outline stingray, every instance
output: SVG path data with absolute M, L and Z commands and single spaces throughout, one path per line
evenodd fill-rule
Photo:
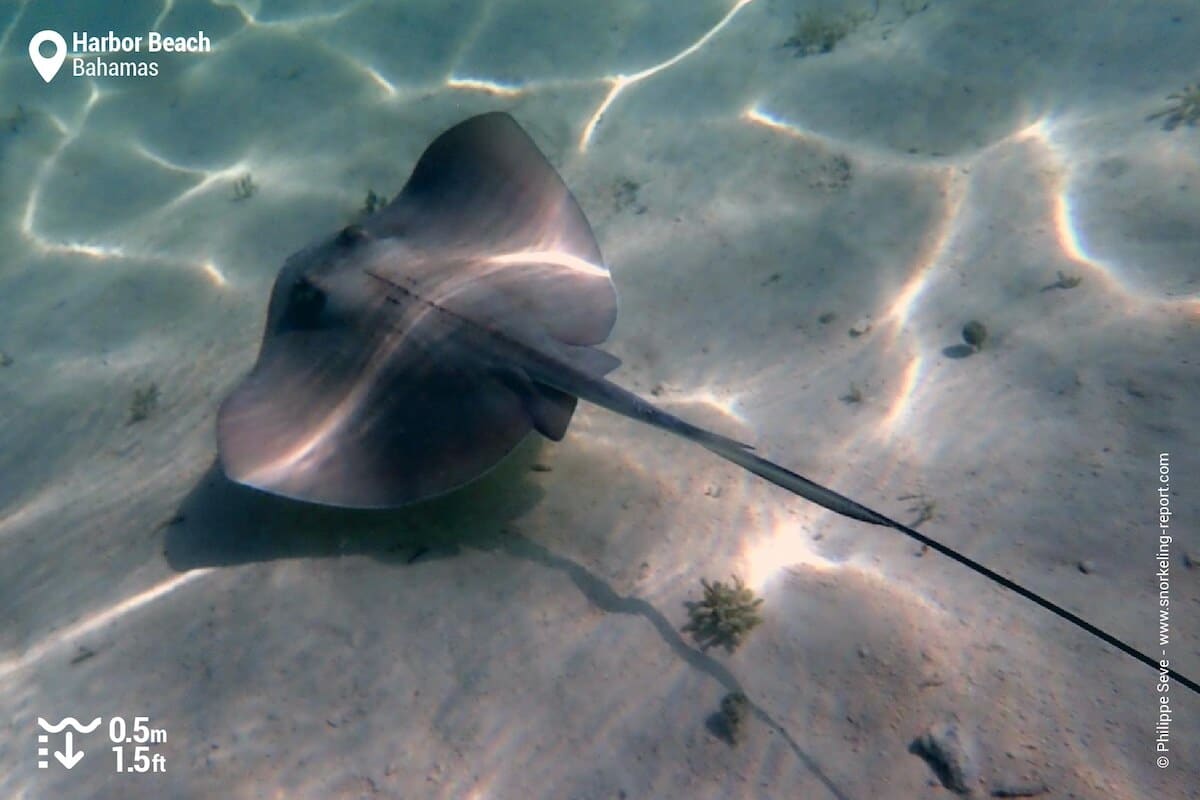
M 258 362 L 220 407 L 217 426 L 220 464 L 231 480 L 288 498 L 339 507 L 393 508 L 441 495 L 481 477 L 534 431 L 555 442 L 562 439 L 580 399 L 686 439 L 792 493 L 854 520 L 895 529 L 1033 602 L 1157 670 L 1159 663 L 1103 630 L 940 542 L 758 455 L 751 446 L 689 423 L 609 381 L 620 360 L 597 347 L 608 338 L 618 314 L 615 288 L 587 219 L 558 174 L 511 115 L 498 112 L 473 117 L 440 134 L 425 150 L 400 194 L 382 209 L 287 258 L 274 283 Z M 1183 676 L 1165 671 L 1196 692 L 1200 687 Z

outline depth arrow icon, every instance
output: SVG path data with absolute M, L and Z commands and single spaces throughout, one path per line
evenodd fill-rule
M 70 730 L 65 733 L 65 752 L 54 751 L 54 756 L 66 769 L 70 769 L 78 763 L 84 756 L 84 751 L 80 750 L 76 752 L 73 748 L 73 734 Z

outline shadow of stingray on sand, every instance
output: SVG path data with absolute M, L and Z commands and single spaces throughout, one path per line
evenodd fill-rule
M 689 644 L 664 612 L 642 598 L 620 594 L 610 582 L 578 562 L 518 533 L 516 521 L 543 498 L 543 490 L 530 476 L 541 442 L 526 442 L 484 479 L 446 496 L 398 510 L 376 511 L 340 509 L 297 502 L 241 486 L 226 479 L 215 463 L 181 504 L 172 520 L 165 527 L 164 554 L 170 567 L 178 572 L 290 559 L 325 559 L 359 555 L 405 568 L 433 559 L 453 558 L 464 550 L 499 552 L 564 574 L 593 607 L 605 612 L 644 618 L 674 655 L 691 668 L 708 676 L 727 692 L 746 693 L 740 681 L 725 664 Z M 847 797 L 812 755 L 780 724 L 751 698 L 747 709 L 784 741 L 801 764 L 836 798 Z
M 516 455 L 492 475 L 459 492 L 405 509 L 373 511 L 342 509 L 296 502 L 231 483 L 214 464 L 184 501 L 166 529 L 163 554 L 172 569 L 181 572 L 204 567 L 220 567 L 275 560 L 364 555 L 385 562 L 413 562 L 425 558 L 451 556 L 463 547 L 490 549 L 506 524 L 536 504 L 543 494 L 537 484 L 515 477 L 523 469 L 528 471 L 527 458 Z

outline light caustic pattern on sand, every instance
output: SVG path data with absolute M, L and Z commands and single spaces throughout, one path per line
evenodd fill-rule
M 945 255 L 962 233 L 964 213 L 969 207 L 975 169 L 1005 148 L 1024 147 L 1029 159 L 1042 163 L 1042 183 L 1030 189 L 1040 195 L 1059 251 L 1052 256 L 1076 265 L 1087 279 L 1120 300 L 1122 308 L 1141 314 L 1169 308 L 1200 315 L 1200 301 L 1193 297 L 1163 298 L 1125 279 L 1117 267 L 1090 253 L 1074 220 L 1072 190 L 1076 164 L 1055 119 L 1048 116 L 1028 120 L 1003 137 L 964 155 L 943 158 L 907 156 L 822 135 L 796 111 L 774 111 L 766 96 L 731 114 L 730 120 L 788 138 L 850 153 L 857 162 L 910 170 L 941 186 L 945 200 L 940 215 L 924 234 L 918 256 L 907 266 L 908 281 L 873 315 L 891 340 L 899 340 L 930 281 L 944 266 Z M 565 88 L 595 89 L 599 98 L 586 114 L 571 122 L 578 133 L 574 143 L 580 157 L 587 157 L 609 115 L 620 113 L 620 98 L 671 70 L 684 69 L 690 57 L 718 43 L 733 21 L 756 1 L 736 0 L 690 43 L 647 64 L 631 65 L 627 71 L 570 79 L 545 78 L 514 84 L 457 68 L 498 11 L 493 3 L 484 5 L 480 14 L 464 23 L 464 33 L 446 59 L 448 66 L 440 82 L 407 85 L 378 65 L 321 43 L 321 29 L 360 9 L 363 3 L 353 2 L 319 13 L 269 21 L 258 18 L 252 3 L 233 3 L 243 18 L 243 28 L 215 45 L 206 59 L 219 59 L 232 42 L 266 28 L 312 36 L 313 44 L 357 73 L 377 94 L 379 103 L 402 108 L 441 93 L 483 93 L 508 102 Z M 20 215 L 19 234 L 32 251 L 100 262 L 122 261 L 153 262 L 200 273 L 217 292 L 234 286 L 233 271 L 207 257 L 190 257 L 119 239 L 49 236 L 38 229 L 39 211 L 44 186 L 64 150 L 90 133 L 89 123 L 102 104 L 121 95 L 120 83 L 93 83 L 89 95 L 70 120 L 37 109 L 32 102 L 28 111 L 45 114 L 61 138 L 33 173 Z M 302 163 L 262 154 L 210 168 L 172 161 L 136 139 L 125 145 L 155 168 L 189 176 L 192 185 L 137 222 L 144 227 L 185 216 L 195 203 L 210 193 L 225 191 L 239 176 L 252 173 L 258 180 L 301 193 Z M 920 385 L 932 347 L 910 342 L 900 350 L 906 355 L 900 381 L 872 435 L 885 441 L 904 420 Z M 96 614 L 56 635 L 57 642 L 115 619 L 177 585 L 170 581 Z M 12 31 L 32 6 L 29 2 L 0 36 L 0 52 L 13 51 Z M 6 672 L 37 659 L 49 643 L 34 646 L 25 657 L 2 668 Z M 169 20 L 176 3 L 166 0 L 151 29 Z M 759 553 L 754 558 L 756 583 L 770 574 Z M 803 554 L 765 558 L 771 564 L 790 563 Z M 790 531 L 779 539 L 795 539 Z
M 594 85 L 608 87 L 602 100 L 583 125 L 578 142 L 579 151 L 585 153 L 601 119 L 623 91 L 677 65 L 715 37 L 740 10 L 755 0 L 737 0 L 725 15 L 692 44 L 660 62 L 628 74 L 607 75 L 587 80 L 543 80 L 512 87 L 482 77 L 458 75 L 452 67 L 441 84 L 402 87 L 385 77 L 380 70 L 348 53 L 329 49 L 329 54 L 343 61 L 381 91 L 384 102 L 403 103 L 441 91 L 481 92 L 503 98 L 513 98 L 566 86 L 583 87 Z M 229 284 L 224 270 L 211 259 L 191 260 L 118 242 L 54 238 L 40 233 L 36 225 L 43 184 L 62 152 L 88 133 L 88 121 L 94 109 L 111 95 L 120 94 L 113 84 L 92 83 L 90 95 L 71 121 L 48 115 L 61 137 L 57 146 L 40 166 L 27 195 L 20 226 L 21 233 L 36 252 L 74 256 L 94 260 L 128 259 L 134 261 L 156 261 L 201 272 L 218 290 Z M 130 144 L 136 153 L 159 168 L 195 176 L 196 183 L 159 209 L 154 219 L 144 220 L 147 225 L 180 212 L 190 201 L 217 187 L 225 187 L 246 173 L 261 177 L 290 172 L 289 165 L 243 160 L 212 170 L 169 161 L 136 140 Z M 348 3 L 337 9 L 269 22 L 258 20 L 248 4 L 233 4 L 243 17 L 244 29 L 228 39 L 216 42 L 211 56 L 218 57 L 230 39 L 253 34 L 256 29 L 278 28 L 292 32 L 312 32 L 315 46 L 325 48 L 320 42 L 320 26 L 338 21 L 359 7 L 360 3 Z M 473 44 L 494 11 L 488 4 L 467 30 L 451 63 L 456 63 Z M 149 29 L 155 29 L 168 19 L 175 8 L 174 0 L 167 0 Z M 1 51 L 29 5 L 25 6 L 0 37 Z

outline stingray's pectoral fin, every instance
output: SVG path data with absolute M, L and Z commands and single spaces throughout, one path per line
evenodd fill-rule
M 535 429 L 544 436 L 553 441 L 559 441 L 564 437 L 577 403 L 575 395 L 541 382 L 532 380 L 525 372 L 513 369 L 504 369 L 499 374 L 502 381 L 519 394 Z M 573 366 L 591 376 L 599 378 L 616 369 L 621 363 L 619 358 L 595 347 L 566 345 L 556 342 L 554 347 Z
M 513 365 L 494 368 L 493 373 L 497 380 L 518 396 L 535 430 L 552 441 L 560 441 L 565 435 L 578 401 L 576 395 L 533 379 L 522 369 Z M 621 362 L 617 357 L 594 347 L 565 345 L 557 342 L 552 345 L 557 352 L 573 366 L 581 371 L 598 378 L 617 368 Z
M 559 390 L 533 382 L 524 371 L 518 368 L 495 369 L 494 374 L 498 381 L 518 396 L 535 430 L 552 441 L 559 441 L 564 437 L 577 403 L 577 398 Z
M 553 441 L 559 441 L 564 437 L 577 403 L 577 398 L 553 388 L 531 384 L 533 392 L 523 398 L 536 430 L 544 436 Z

